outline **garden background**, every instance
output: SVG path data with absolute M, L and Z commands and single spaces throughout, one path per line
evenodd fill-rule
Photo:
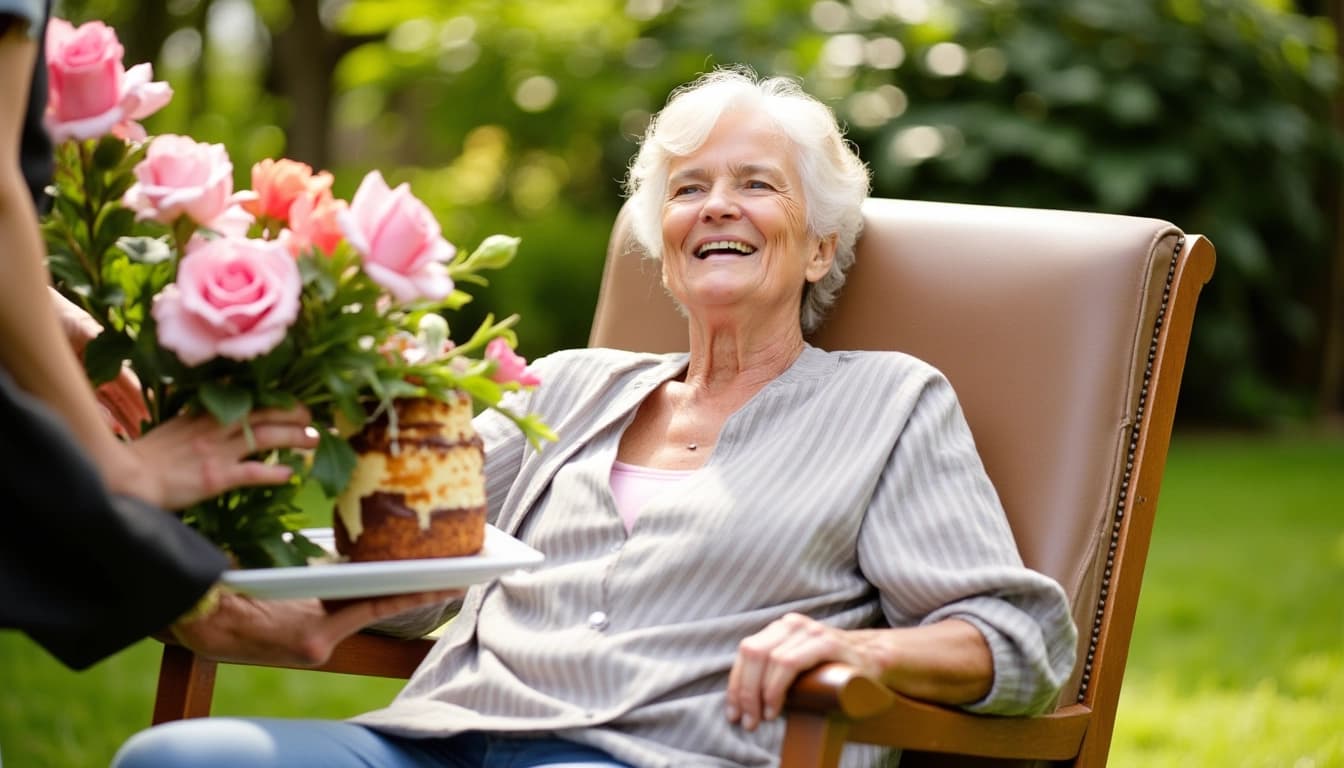
M 874 172 L 875 195 L 1104 211 L 1160 217 L 1209 236 L 1219 252 L 1217 271 L 1201 297 L 1112 755 L 1113 765 L 1344 766 L 1344 321 L 1344 103 L 1340 88 L 1340 0 L 401 0 L 63 0 L 56 12 L 74 21 L 101 19 L 117 27 L 131 64 L 149 60 L 178 95 L 146 128 L 228 145 L 241 187 L 254 160 L 285 155 L 334 172 L 341 197 L 372 167 L 411 187 L 438 214 L 448 238 L 468 248 L 490 232 L 510 232 L 524 238 L 517 262 L 476 294 L 478 305 L 522 313 L 520 352 L 530 357 L 586 342 L 608 230 L 621 201 L 618 185 L 643 127 L 673 87 L 718 64 L 747 63 L 761 73 L 794 75 L 834 107 Z M 104 765 L 119 741 L 148 722 L 157 653 L 145 642 L 81 675 L 64 671 L 24 638 L 0 632 L 0 752 L 9 767 Z M 216 711 L 340 716 L 376 706 L 396 691 L 396 683 L 244 668 L 223 672 Z M 470 304 L 458 322 L 465 331 L 478 321 Z

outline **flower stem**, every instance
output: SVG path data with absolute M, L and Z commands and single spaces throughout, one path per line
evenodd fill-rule
M 83 202 L 82 209 L 88 246 L 92 246 L 95 240 L 96 223 L 101 200 L 95 203 L 93 191 L 89 182 L 89 170 L 92 166 L 92 146 L 89 142 L 77 141 L 75 146 L 79 155 L 79 175 L 78 182 L 83 191 Z M 90 280 L 93 295 L 99 293 L 102 287 L 102 279 L 101 260 L 97 258 L 98 264 L 92 263 L 90 258 L 97 255 L 88 253 L 75 239 L 72 235 L 66 234 L 70 241 L 71 248 Z

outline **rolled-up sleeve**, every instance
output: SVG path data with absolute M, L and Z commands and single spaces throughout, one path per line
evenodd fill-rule
M 1076 652 L 1076 633 L 1065 593 L 1053 579 L 1024 567 L 997 495 L 983 467 L 952 386 L 940 375 L 909 383 L 919 388 L 874 493 L 859 543 L 860 566 L 867 578 L 879 588 L 884 615 L 891 626 L 910 626 L 957 618 L 970 622 L 984 635 L 993 656 L 994 678 L 989 695 L 964 709 L 994 714 L 1029 714 L 1049 709 L 1072 670 Z

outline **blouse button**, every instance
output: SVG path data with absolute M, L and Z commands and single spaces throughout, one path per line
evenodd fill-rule
M 588 618 L 588 624 L 591 629 L 598 631 L 604 630 L 609 625 L 609 619 L 606 613 L 602 611 L 593 611 Z

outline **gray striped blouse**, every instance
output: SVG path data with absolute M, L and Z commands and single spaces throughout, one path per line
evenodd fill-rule
M 622 433 L 648 392 L 685 371 L 686 357 L 591 349 L 557 353 L 535 363 L 544 385 L 515 404 L 539 413 L 561 437 L 539 453 L 531 450 L 509 421 L 487 412 L 477 420 L 486 448 L 491 521 L 546 554 L 544 566 L 473 588 L 427 659 L 391 705 L 354 720 L 388 732 L 429 736 L 476 730 L 522 734 L 547 733 L 600 748 L 635 766 L 768 766 L 777 762 L 783 721 L 771 721 L 750 733 L 726 721 L 723 694 L 739 641 L 793 610 L 839 627 L 910 626 L 958 616 L 982 630 L 993 652 L 995 675 L 991 693 L 967 709 L 1005 714 L 1037 711 L 1050 706 L 1074 662 L 1075 632 L 1063 592 L 1054 581 L 1024 568 L 951 387 L 935 369 L 905 354 L 877 352 L 827 352 L 808 346 L 794 364 L 728 419 L 707 462 L 675 491 L 649 500 L 628 536 L 614 505 L 608 479 Z M 881 756 L 871 747 L 850 746 L 844 765 L 871 765 Z

